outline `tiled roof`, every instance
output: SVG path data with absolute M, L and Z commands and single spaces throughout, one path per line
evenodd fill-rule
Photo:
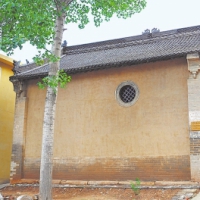
M 60 61 L 60 65 L 61 69 L 63 69 L 69 74 L 84 72 L 114 67 L 118 67 L 128 65 L 151 62 L 159 60 L 164 60 L 179 57 L 186 56 L 187 53 L 200 52 L 200 26 L 194 26 L 196 27 L 191 27 L 167 31 L 162 32 L 150 33 L 141 35 L 106 41 L 74 46 L 67 47 L 65 56 L 64 54 Z M 10 78 L 29 79 L 42 76 L 47 75 L 49 64 L 37 67 L 36 65 L 32 64 L 30 69 L 30 65 L 24 66 L 20 73 Z

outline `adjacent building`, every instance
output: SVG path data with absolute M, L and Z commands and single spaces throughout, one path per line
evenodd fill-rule
M 10 164 L 11 156 L 12 142 L 13 124 L 14 118 L 15 96 L 16 95 L 13 90 L 13 86 L 11 82 L 9 81 L 9 77 L 13 75 L 13 70 L 12 72 L 13 64 L 13 60 L 10 58 L 1 54 L 0 55 L 0 184 L 3 183 L 9 182 L 10 176 Z

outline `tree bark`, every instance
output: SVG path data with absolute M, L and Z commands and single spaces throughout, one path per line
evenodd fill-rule
M 54 129 L 55 115 L 57 94 L 58 88 L 56 90 L 56 94 L 51 87 L 47 87 L 47 91 L 45 103 L 44 117 L 43 124 L 43 128 L 42 149 L 41 155 L 40 176 L 39 197 L 40 200 L 51 200 L 52 198 L 52 180 L 53 158 L 53 151 Z M 63 15 L 59 17 L 57 17 L 55 24 L 55 35 L 54 42 L 52 46 L 52 52 L 55 56 L 60 57 L 61 51 L 61 45 L 63 34 L 65 16 Z M 50 76 L 52 76 L 57 75 L 56 74 L 59 69 L 60 63 L 60 61 L 54 63 L 50 63 L 49 77 Z

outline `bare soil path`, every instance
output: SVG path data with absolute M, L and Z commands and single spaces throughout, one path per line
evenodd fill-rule
M 130 189 L 105 188 L 53 188 L 53 199 L 56 200 L 62 200 L 66 199 L 67 200 L 171 200 L 173 196 L 177 194 L 180 189 L 141 189 L 139 195 L 135 195 L 133 191 Z M 11 186 L 0 189 L 0 193 L 5 197 L 10 197 L 10 199 L 12 199 L 11 197 L 16 197 L 22 195 L 27 195 L 33 197 L 33 196 L 38 194 L 38 187 L 28 186 L 29 187 L 19 186 Z

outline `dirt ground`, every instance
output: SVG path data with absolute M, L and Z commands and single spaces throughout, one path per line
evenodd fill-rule
M 131 189 L 103 188 L 53 188 L 53 199 L 58 200 L 68 199 L 71 200 L 171 200 L 171 198 L 177 194 L 180 189 L 141 189 L 139 194 L 135 195 L 133 191 Z M 10 197 L 17 197 L 21 195 L 28 195 L 32 197 L 38 194 L 38 187 L 27 186 L 25 187 L 19 186 L 15 186 L 9 187 L 11 186 L 1 189 L 0 192 L 1 194 L 9 199 L 14 199 Z

